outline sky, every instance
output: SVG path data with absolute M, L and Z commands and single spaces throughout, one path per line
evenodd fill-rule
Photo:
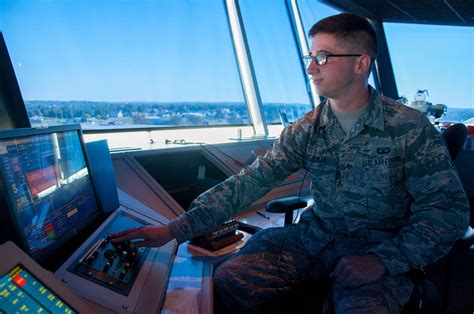
M 433 25 L 420 25 L 385 23 L 384 25 L 399 94 L 406 96 L 408 100 L 412 100 L 417 90 L 428 90 L 429 95 L 428 102 L 445 104 L 449 107 L 464 108 L 474 108 L 474 27 L 441 26 Z
M 177 101 L 244 102 L 243 94 L 223 0 L 142 0 L 138 6 L 135 0 L 0 0 L 0 28 L 5 38 L 24 99 L 35 100 L 150 101 Z M 429 101 L 455 107 L 472 108 L 474 103 L 474 29 L 465 27 L 397 24 L 390 23 L 385 26 L 399 93 L 411 100 L 418 89 L 429 89 Z M 298 51 L 290 30 L 290 21 L 286 12 L 284 0 L 240 0 L 240 7 L 260 93 L 263 102 L 309 103 L 304 80 L 304 71 L 299 62 Z M 318 19 L 338 12 L 312 0 L 298 0 L 306 33 Z

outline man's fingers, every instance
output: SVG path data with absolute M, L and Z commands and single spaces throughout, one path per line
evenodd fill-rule
M 121 242 L 125 240 L 130 240 L 138 238 L 143 238 L 144 234 L 143 229 L 143 227 L 139 227 L 137 228 L 131 229 L 120 232 L 116 234 L 111 234 L 111 241 L 114 242 Z
M 336 281 L 344 286 L 348 286 L 348 283 L 352 281 L 354 278 L 352 272 L 349 270 L 345 269 L 344 271 L 340 272 L 338 276 L 335 279 Z
M 137 240 L 139 241 L 135 241 L 130 245 L 133 247 L 155 247 L 160 246 L 156 243 L 158 242 L 147 240 Z
M 345 287 L 354 287 L 357 281 L 357 278 L 354 273 L 350 273 L 343 279 L 341 284 Z
M 355 288 L 362 285 L 362 282 L 359 280 L 355 280 L 351 282 L 350 286 L 351 288 Z
M 134 238 L 133 233 L 132 235 L 130 234 L 125 234 L 127 235 L 123 235 L 118 237 L 111 238 L 111 242 L 115 242 L 114 243 L 118 242 L 122 242 L 126 240 L 130 240 L 130 239 Z
M 343 271 L 344 267 L 340 259 L 339 261 L 336 265 L 335 269 L 330 273 L 330 277 L 333 278 L 337 278 L 342 271 Z
M 142 227 L 138 227 L 124 230 L 120 232 L 116 233 L 114 233 L 110 234 L 111 239 L 112 239 L 123 236 L 130 233 L 135 232 L 138 230 L 142 229 L 145 226 L 140 226 Z

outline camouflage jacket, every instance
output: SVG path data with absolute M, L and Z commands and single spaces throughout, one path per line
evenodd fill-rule
M 189 211 L 173 220 L 169 225 L 174 236 L 181 242 L 211 230 L 254 202 L 292 173 L 301 168 L 307 169 L 311 183 L 311 192 L 315 198 L 314 217 L 321 221 L 320 230 L 314 230 L 316 235 L 329 241 L 339 235 L 358 238 L 375 243 L 371 252 L 380 257 L 390 274 L 394 275 L 427 265 L 447 254 L 456 240 L 463 236 L 469 223 L 469 208 L 466 196 L 443 141 L 442 137 L 422 113 L 380 95 L 372 89 L 367 111 L 359 119 L 349 133 L 345 134 L 326 102 L 322 102 L 313 110 L 282 131 L 281 135 L 267 154 L 225 181 L 202 194 L 192 203 Z

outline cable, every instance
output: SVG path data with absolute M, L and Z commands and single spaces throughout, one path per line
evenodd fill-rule
M 306 177 L 311 169 L 312 166 L 316 159 L 316 146 L 318 141 L 318 137 L 320 128 L 320 120 L 323 104 L 322 104 L 317 108 L 316 129 L 314 135 L 315 137 L 314 150 L 312 155 L 311 162 L 302 180 L 299 190 L 298 197 L 298 201 L 300 201 L 302 190 Z M 277 264 L 277 270 L 279 275 L 286 283 L 288 286 L 291 282 L 291 278 L 288 280 L 283 276 L 280 268 L 283 249 L 288 237 L 293 229 L 293 224 L 294 225 L 297 218 L 298 218 L 300 209 L 298 209 L 297 213 L 293 220 L 292 224 L 288 226 L 288 230 L 283 240 L 279 250 Z

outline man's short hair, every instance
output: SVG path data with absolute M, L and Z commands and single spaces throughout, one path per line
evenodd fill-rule
M 309 36 L 312 37 L 319 33 L 325 33 L 330 34 L 341 40 L 355 51 L 348 51 L 348 53 L 361 53 L 370 55 L 373 61 L 377 55 L 377 36 L 375 30 L 366 18 L 355 14 L 347 13 L 341 13 L 341 14 L 330 16 L 319 21 L 310 29 Z

